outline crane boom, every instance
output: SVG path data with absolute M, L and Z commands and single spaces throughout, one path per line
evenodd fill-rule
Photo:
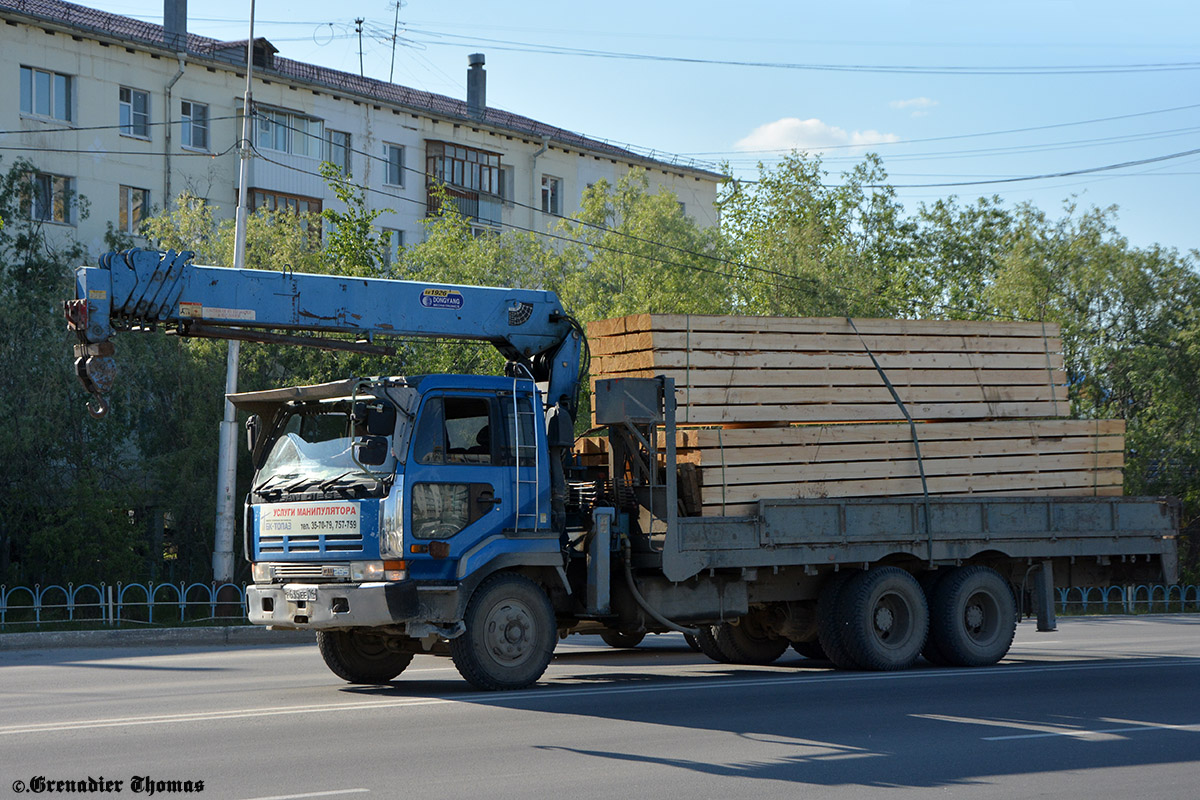
M 547 402 L 562 404 L 574 417 L 582 336 L 577 323 L 565 314 L 557 296 L 549 291 L 512 288 L 481 287 L 278 271 L 242 270 L 192 264 L 193 253 L 137 249 L 105 254 L 95 267 L 83 266 L 76 269 L 76 298 L 64 304 L 69 327 L 77 333 L 76 370 L 85 388 L 98 399 L 92 413 L 101 416 L 106 408 L 102 395 L 110 389 L 116 374 L 111 337 L 117 331 L 163 327 L 182 335 L 304 345 L 328 349 L 346 349 L 380 354 L 392 351 L 375 343 L 377 337 L 425 337 L 490 341 L 511 364 L 523 366 L 536 381 L 547 383 Z M 332 339 L 320 334 L 352 334 L 356 340 Z M 298 331 L 319 336 L 297 336 Z

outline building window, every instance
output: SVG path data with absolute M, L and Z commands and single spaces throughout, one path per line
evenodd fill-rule
M 325 152 L 322 160 L 330 162 L 339 168 L 344 174 L 349 175 L 351 171 L 351 135 L 347 132 L 332 130 L 326 130 L 325 141 Z
M 513 168 L 510 164 L 501 167 L 498 176 L 498 194 L 502 198 L 504 205 L 511 206 L 514 204 L 515 196 L 515 186 Z
M 122 87 L 119 90 L 119 121 L 121 133 L 125 135 L 146 138 L 150 138 L 149 123 L 149 94 L 144 91 Z
M 25 114 L 36 115 L 66 121 L 72 121 L 72 77 L 67 75 L 20 66 L 20 111 Z
M 398 229 L 382 228 L 382 235 L 387 238 L 386 247 L 384 251 L 383 262 L 384 266 L 389 268 L 399 263 L 400 255 L 404 245 L 404 232 Z
M 299 213 L 320 214 L 322 210 L 322 201 L 319 199 L 283 193 L 253 189 L 251 193 L 251 203 L 252 209 L 266 208 L 270 210 L 289 210 Z
M 121 231 L 133 234 L 139 234 L 142 222 L 148 217 L 149 207 L 149 190 L 135 188 L 122 185 L 119 189 L 119 227 Z
M 261 108 L 256 111 L 255 142 L 256 147 L 292 154 L 320 158 L 323 145 L 323 124 L 321 120 L 279 110 Z
M 549 176 L 543 175 L 541 187 L 541 210 L 545 213 L 557 215 L 561 215 L 562 210 L 561 203 L 561 179 Z
M 486 194 L 502 196 L 502 185 L 500 155 L 484 151 L 441 142 L 427 142 L 427 172 L 439 182 L 448 186 Z
M 190 101 L 181 101 L 181 132 L 182 146 L 199 150 L 208 150 L 209 144 L 208 115 L 208 106 Z
M 384 154 L 387 165 L 385 184 L 393 186 L 404 186 L 404 147 L 392 144 L 384 144 Z
M 25 214 L 32 220 L 69 224 L 73 224 L 74 182 L 70 177 L 40 173 L 36 173 L 30 176 L 30 193 L 23 198 L 22 206 Z

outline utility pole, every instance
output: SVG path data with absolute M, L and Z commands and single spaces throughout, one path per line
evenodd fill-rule
M 236 409 L 226 397 L 223 420 L 220 425 L 216 527 L 213 558 L 214 582 L 221 583 L 231 582 L 233 576 L 233 543 L 235 528 L 235 493 L 237 458 Z M 247 45 L 246 82 L 243 103 L 242 136 L 239 145 L 240 163 L 239 168 L 238 201 L 235 219 L 235 236 L 234 269 L 244 269 L 248 204 L 248 182 L 249 160 L 252 156 L 251 142 L 252 126 L 252 75 L 253 69 L 255 0 L 250 1 L 249 39 Z M 235 339 L 228 342 L 226 386 L 226 395 L 237 393 L 240 342 Z
M 358 41 L 360 61 L 360 77 L 364 77 L 363 60 L 362 37 L 364 18 L 356 18 L 355 21 L 356 27 L 356 31 L 358 35 Z

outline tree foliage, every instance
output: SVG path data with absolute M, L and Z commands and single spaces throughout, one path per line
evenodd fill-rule
M 596 183 L 583 195 L 580 213 L 542 234 L 513 229 L 480 233 L 450 202 L 425 222 L 425 236 L 393 257 L 362 192 L 329 166 L 324 174 L 345 210 L 327 209 L 318 217 L 260 210 L 248 217 L 247 266 L 256 269 L 328 272 L 455 284 L 552 289 L 580 322 L 632 313 L 715 313 L 1035 320 L 1062 325 L 1073 415 L 1082 418 L 1118 417 L 1127 421 L 1126 491 L 1183 497 L 1187 522 L 1200 518 L 1200 280 L 1196 254 L 1132 246 L 1118 233 L 1115 209 L 1080 208 L 1070 201 L 1057 216 L 1030 205 L 1006 206 L 998 197 L 946 198 L 907 212 L 898 201 L 880 161 L 872 156 L 845 174 L 830 178 L 819 159 L 794 154 L 773 167 L 761 167 L 755 183 L 726 180 L 719 195 L 720 227 L 700 229 L 670 193 L 654 190 L 645 172 Z M 124 334 L 116 340 L 120 370 L 109 419 L 91 421 L 69 364 L 71 339 L 61 321 L 60 301 L 72 293 L 70 267 L 86 257 L 78 245 L 54 241 L 22 212 L 30 166 L 16 163 L 0 180 L 0 357 L 21 367 L 0 372 L 0 411 L 10 423 L 0 435 L 0 478 L 8 489 L 0 499 L 0 582 L 208 579 L 215 494 L 216 430 L 222 411 L 225 345 L 218 341 Z M 248 390 L 366 375 L 437 372 L 498 373 L 504 364 L 489 344 L 402 340 L 392 358 L 257 344 L 243 347 L 240 388 Z M 185 195 L 144 227 L 156 247 L 195 250 L 197 263 L 232 266 L 234 224 L 199 198 Z M 164 527 L 176 559 L 162 561 Z M 249 484 L 248 464 L 242 461 L 238 489 Z

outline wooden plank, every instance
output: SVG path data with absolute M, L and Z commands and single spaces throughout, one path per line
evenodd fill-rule
M 872 443 L 884 441 L 910 441 L 910 433 L 907 424 L 882 423 L 884 424 L 809 425 L 764 429 L 698 429 L 679 432 L 677 446 L 695 448 L 730 448 L 760 446 L 783 446 L 849 443 Z M 1124 435 L 1124 420 L 1055 420 L 1019 420 L 917 423 L 917 434 L 922 443 L 941 440 L 986 439 L 1022 439 L 1032 442 L 1047 438 Z
M 619 373 L 607 372 L 600 376 L 593 372 L 592 385 L 599 379 L 626 378 L 651 378 L 659 375 L 675 380 L 677 387 L 788 386 L 876 386 L 882 381 L 875 369 L 798 369 L 792 370 L 711 368 L 707 369 L 642 369 Z M 887 369 L 888 379 L 897 387 L 907 386 L 1050 385 L 1066 385 L 1067 376 L 1064 370 L 1048 371 L 1043 362 L 1040 366 L 1022 369 Z
M 757 500 L 790 497 L 853 497 L 919 495 L 922 491 L 920 478 L 883 478 L 877 479 L 816 482 L 785 485 L 775 484 L 707 487 L 702 490 L 704 505 L 753 502 Z M 930 494 L 958 493 L 962 494 L 1009 490 L 1035 493 L 1069 487 L 1082 488 L 1120 485 L 1124 479 L 1120 470 L 1104 471 L 1080 471 L 933 477 L 928 480 Z
M 677 389 L 677 400 L 690 408 L 715 405 L 734 406 L 757 406 L 824 403 L 840 404 L 848 398 L 845 387 L 763 387 L 695 388 L 685 387 Z M 1067 387 L 1046 385 L 988 386 L 906 386 L 894 387 L 904 403 L 972 403 L 1001 404 L 1019 402 L 1057 402 L 1064 405 L 1062 412 L 1066 413 L 1068 398 Z M 852 394 L 853 401 L 858 404 L 895 403 L 887 387 L 880 382 L 876 385 L 855 387 Z
M 589 344 L 594 355 L 606 355 L 654 350 L 675 350 L 693 352 L 735 350 L 749 350 L 765 352 L 864 352 L 868 347 L 873 352 L 1028 353 L 1044 354 L 1062 352 L 1062 339 L 989 336 L 946 336 L 866 335 L 861 338 L 852 334 L 728 333 L 724 332 L 688 333 L 660 332 L 656 331 L 597 338 Z
M 855 444 L 838 444 L 682 450 L 678 451 L 678 460 L 714 470 L 751 465 L 798 465 L 839 463 L 852 465 L 858 462 L 915 457 L 911 439 L 898 439 L 890 442 Z M 1034 452 L 1039 455 L 1081 453 L 1123 453 L 1125 438 L 1119 435 L 1098 437 L 1067 437 L 1059 439 L 1044 439 L 1032 442 L 1028 439 L 989 439 L 921 441 L 921 453 L 924 458 L 961 458 L 975 456 L 1002 455 L 1018 452 Z
M 796 485 L 860 479 L 887 478 L 920 478 L 920 469 L 915 458 L 904 459 L 799 465 L 753 465 L 724 467 L 703 464 L 700 474 L 702 486 L 709 487 L 759 485 Z M 966 476 L 988 479 L 1000 474 L 1023 474 L 1028 475 L 1066 471 L 1098 471 L 1120 469 L 1124 466 L 1124 452 L 1085 453 L 923 458 L 926 477 Z
M 998 490 L 974 492 L 941 492 L 938 497 L 960 497 L 967 496 L 981 498 L 995 496 L 999 497 L 1012 496 L 1027 496 L 1033 494 L 1040 496 L 1123 496 L 1123 489 L 1121 485 L 1103 485 L 1089 486 L 1067 486 L 1031 492 L 1027 489 Z M 717 503 L 703 505 L 703 516 L 709 517 L 720 516 L 754 516 L 758 509 L 757 503 L 730 503 L 724 504 Z M 907 499 L 919 495 L 902 495 Z
M 866 352 L 845 353 L 809 352 L 776 353 L 747 350 L 725 351 L 647 351 L 608 356 L 592 354 L 592 376 L 602 376 L 640 370 L 688 369 L 693 370 L 714 368 L 735 370 L 746 369 L 853 369 L 877 371 Z M 896 369 L 940 369 L 973 370 L 980 368 L 997 369 L 1042 369 L 1063 370 L 1062 354 L 1052 353 L 1048 364 L 1044 353 L 991 353 L 985 358 L 973 353 L 951 352 L 947 353 L 876 353 L 880 366 L 889 372 Z
M 893 421 L 905 419 L 900 410 L 893 402 L 872 404 L 848 403 L 781 404 L 758 406 L 686 406 L 678 410 L 677 419 L 681 424 L 714 425 L 754 423 L 839 422 Z M 1062 403 L 1040 402 L 1014 402 L 1010 403 L 907 403 L 908 412 L 914 419 L 931 420 L 1044 417 L 1050 417 L 1067 412 Z
M 765 317 L 757 316 L 641 314 L 587 324 L 589 337 L 648 331 L 694 331 L 775 332 L 794 333 L 853 332 L 845 317 L 825 318 L 803 317 Z M 982 330 L 993 335 L 1055 338 L 1061 335 L 1060 325 L 1053 323 L 1021 322 L 997 320 L 980 321 L 960 320 L 925 320 L 854 318 L 855 325 L 862 334 L 902 334 L 980 335 Z

